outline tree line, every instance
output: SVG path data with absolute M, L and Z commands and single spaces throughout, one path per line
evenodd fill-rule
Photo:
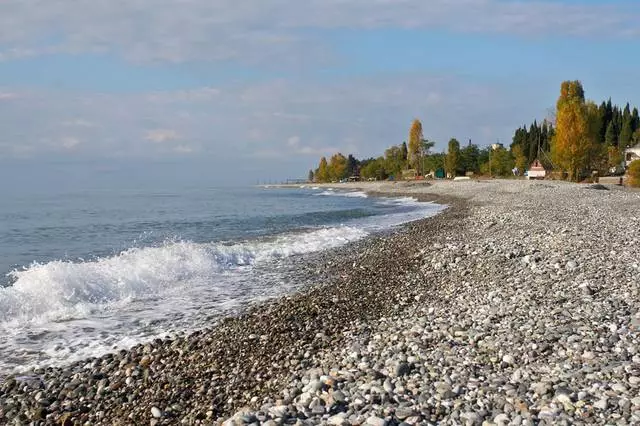
M 450 177 L 468 174 L 499 176 L 508 176 L 517 172 L 522 173 L 536 160 L 540 161 L 547 170 L 554 170 L 570 180 L 579 180 L 596 171 L 600 174 L 606 174 L 613 169 L 620 169 L 624 163 L 624 150 L 630 146 L 640 143 L 640 118 L 637 107 L 631 108 L 628 103 L 622 108 L 612 104 L 611 99 L 598 105 L 585 99 L 584 90 L 580 81 L 564 81 L 562 85 L 553 118 L 539 123 L 536 119 L 530 126 L 525 125 L 516 129 L 509 147 L 505 148 L 501 143 L 481 148 L 470 141 L 462 146 L 456 138 L 449 139 L 446 152 L 438 153 L 431 152 L 436 143 L 424 138 L 421 120 L 414 119 L 409 130 L 408 142 L 390 146 L 381 156 L 359 160 L 350 154 L 346 157 L 340 153 L 335 154 L 328 160 L 323 156 L 317 168 L 309 171 L 308 180 L 318 182 L 335 182 L 353 177 L 381 180 L 390 178 L 399 179 L 405 176 L 424 176 L 440 170 Z

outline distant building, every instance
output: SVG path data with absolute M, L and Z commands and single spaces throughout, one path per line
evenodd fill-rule
M 640 143 L 630 148 L 625 149 L 625 167 L 629 167 L 630 163 L 636 160 L 640 160 Z
M 496 150 L 499 149 L 504 148 L 503 144 L 501 143 L 495 143 L 491 145 L 492 150 Z
M 527 179 L 544 179 L 546 176 L 546 171 L 541 162 L 537 159 L 531 164 L 531 165 L 526 173 Z

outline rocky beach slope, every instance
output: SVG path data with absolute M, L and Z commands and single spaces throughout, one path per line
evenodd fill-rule
M 0 384 L 0 424 L 271 424 L 393 425 L 402 424 L 518 425 L 523 424 L 638 424 L 640 418 L 640 193 L 618 189 L 598 190 L 585 185 L 550 182 L 506 181 L 471 181 L 408 185 L 399 183 L 340 185 L 376 192 L 404 194 L 445 202 L 451 207 L 438 216 L 412 223 L 396 233 L 377 236 L 304 262 L 301 273 L 312 283 L 306 291 L 250 309 L 246 314 L 226 320 L 210 330 L 138 346 L 129 350 L 61 368 L 46 368 L 25 376 L 5 378 Z

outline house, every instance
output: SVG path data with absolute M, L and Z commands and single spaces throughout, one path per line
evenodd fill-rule
M 546 171 L 541 162 L 537 159 L 531 164 L 531 165 L 529 169 L 526 174 L 528 180 L 529 179 L 539 179 L 537 178 L 544 179 L 546 176 Z
M 633 147 L 627 148 L 625 151 L 625 159 L 624 157 L 625 163 L 625 167 L 629 167 L 630 163 L 636 160 L 640 160 L 640 143 Z

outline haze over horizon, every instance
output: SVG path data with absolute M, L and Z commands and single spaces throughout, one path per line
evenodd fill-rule
M 516 127 L 545 118 L 555 103 L 562 80 L 581 79 L 589 99 L 599 102 L 610 97 L 615 104 L 639 104 L 640 47 L 640 4 L 634 1 L 400 0 L 313 0 L 302 2 L 271 0 L 239 3 L 226 0 L 134 0 L 97 3 L 89 0 L 6 0 L 0 3 L 0 179 L 13 185 L 93 180 L 105 184 L 167 181 L 251 183 L 305 176 L 321 157 L 338 151 L 362 158 L 380 155 L 386 147 L 406 140 L 412 118 L 422 119 L 425 138 L 437 141 L 436 150 L 443 151 L 450 137 L 484 146 L 497 140 L 509 144 Z

